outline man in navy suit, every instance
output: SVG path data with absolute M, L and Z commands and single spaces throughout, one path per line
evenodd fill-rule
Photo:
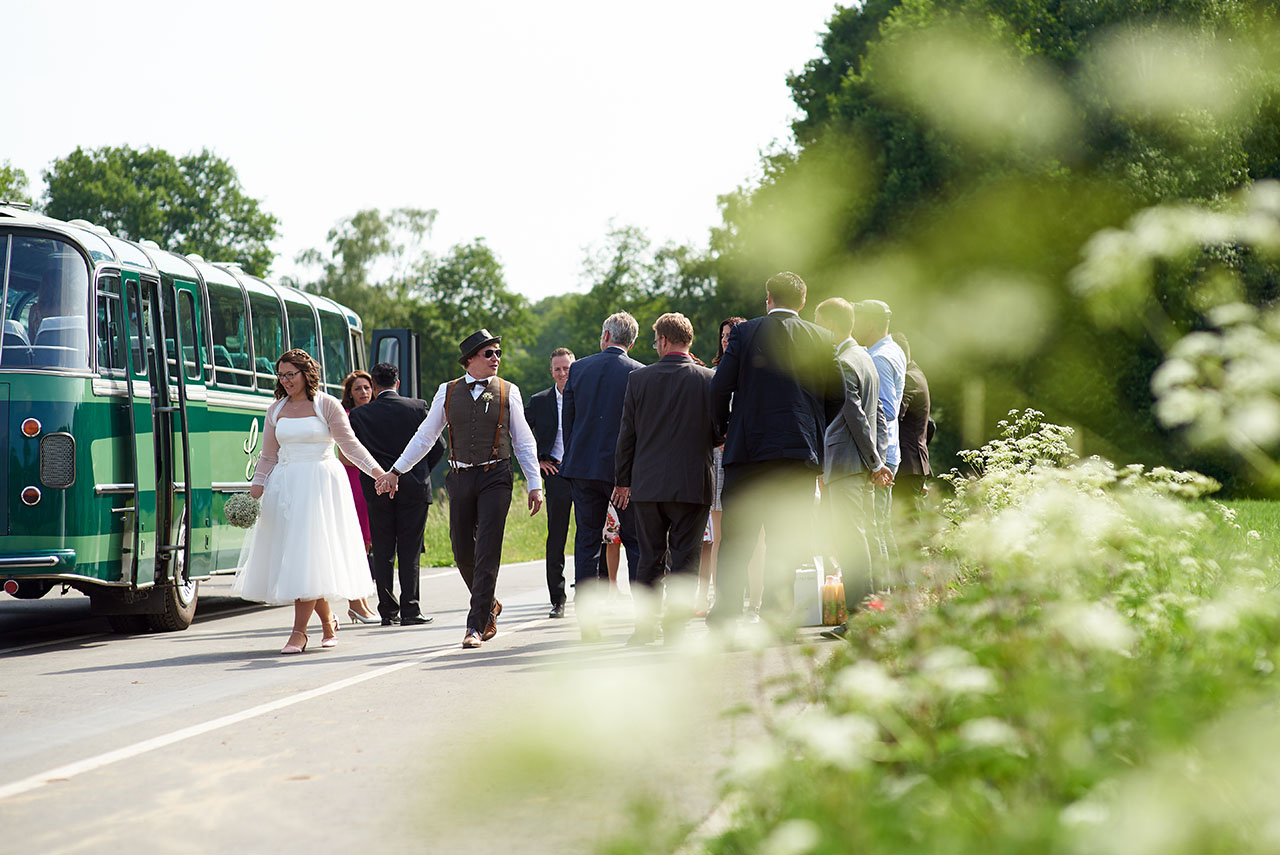
M 603 322 L 599 352 L 573 362 L 563 394 L 562 426 L 565 449 L 560 475 L 570 482 L 576 523 L 574 559 L 577 610 L 584 641 L 599 640 L 599 633 L 589 603 L 600 574 L 602 534 L 615 481 L 615 454 L 629 374 L 643 365 L 626 355 L 638 335 L 638 322 L 627 312 L 616 312 Z M 638 541 L 631 509 L 619 509 L 620 533 L 627 556 L 629 575 L 633 578 L 639 563 Z
M 805 303 L 806 285 L 798 275 L 783 271 L 766 282 L 766 315 L 734 326 L 713 383 L 718 433 L 725 433 L 722 556 L 718 564 L 717 601 L 707 622 L 722 626 L 741 615 L 747 566 L 762 526 L 765 532 L 765 605 L 779 620 L 788 618 L 795 566 L 814 555 L 811 530 L 817 477 L 822 470 L 825 428 L 839 413 L 844 403 L 844 388 L 831 333 L 797 315 Z

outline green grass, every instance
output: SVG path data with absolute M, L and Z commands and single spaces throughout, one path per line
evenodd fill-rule
M 535 517 L 529 517 L 524 481 L 517 480 L 513 488 L 513 498 L 507 520 L 503 543 L 502 562 L 509 563 L 540 559 L 545 555 L 545 543 L 547 532 L 547 521 L 545 505 Z M 454 561 L 449 535 L 449 507 L 445 491 L 439 490 L 428 516 L 425 532 L 425 549 L 424 566 L 441 567 L 454 566 Z M 574 540 L 574 524 L 571 517 L 566 549 L 571 551 Z
M 1222 503 L 1238 513 L 1236 521 L 1244 530 L 1257 530 L 1262 537 L 1263 543 L 1273 546 L 1280 543 L 1280 501 L 1270 500 L 1231 500 Z

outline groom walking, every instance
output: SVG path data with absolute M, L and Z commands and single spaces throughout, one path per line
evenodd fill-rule
M 519 387 L 496 376 L 501 360 L 500 337 L 481 329 L 461 341 L 459 362 L 467 369 L 462 377 L 440 384 L 426 417 L 391 469 L 377 481 L 377 490 L 396 492 L 400 478 L 425 455 L 447 428 L 449 435 L 450 471 L 445 480 L 450 500 L 450 537 L 456 564 L 472 596 L 462 647 L 476 648 L 496 634 L 496 619 L 503 609 L 495 596 L 506 519 L 512 499 L 513 475 L 511 460 L 513 449 L 527 480 L 528 506 L 532 516 L 541 508 L 543 500 L 535 439 L 526 421 Z

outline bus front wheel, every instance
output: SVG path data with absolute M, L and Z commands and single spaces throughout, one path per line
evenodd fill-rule
M 179 528 L 178 548 L 171 563 L 173 569 L 170 579 L 155 592 L 160 599 L 162 607 L 160 612 L 146 615 L 151 627 L 157 631 L 179 631 L 187 629 L 193 621 L 197 604 L 199 583 L 189 578 L 186 559 L 185 513 Z

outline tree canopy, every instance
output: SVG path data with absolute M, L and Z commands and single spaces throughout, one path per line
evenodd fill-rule
M 47 215 L 63 219 L 87 219 L 131 240 L 151 239 L 163 247 L 182 253 L 197 253 L 211 261 L 234 261 L 254 275 L 266 275 L 274 256 L 268 244 L 277 236 L 277 219 L 263 209 L 259 201 L 247 196 L 231 163 L 207 150 L 177 158 L 162 149 L 121 146 L 86 150 L 80 147 L 64 158 L 56 159 L 44 173 L 46 188 L 43 210 Z
M 28 178 L 23 170 L 12 166 L 8 160 L 0 161 L 0 201 L 14 202 L 28 205 L 31 201 L 28 189 Z

